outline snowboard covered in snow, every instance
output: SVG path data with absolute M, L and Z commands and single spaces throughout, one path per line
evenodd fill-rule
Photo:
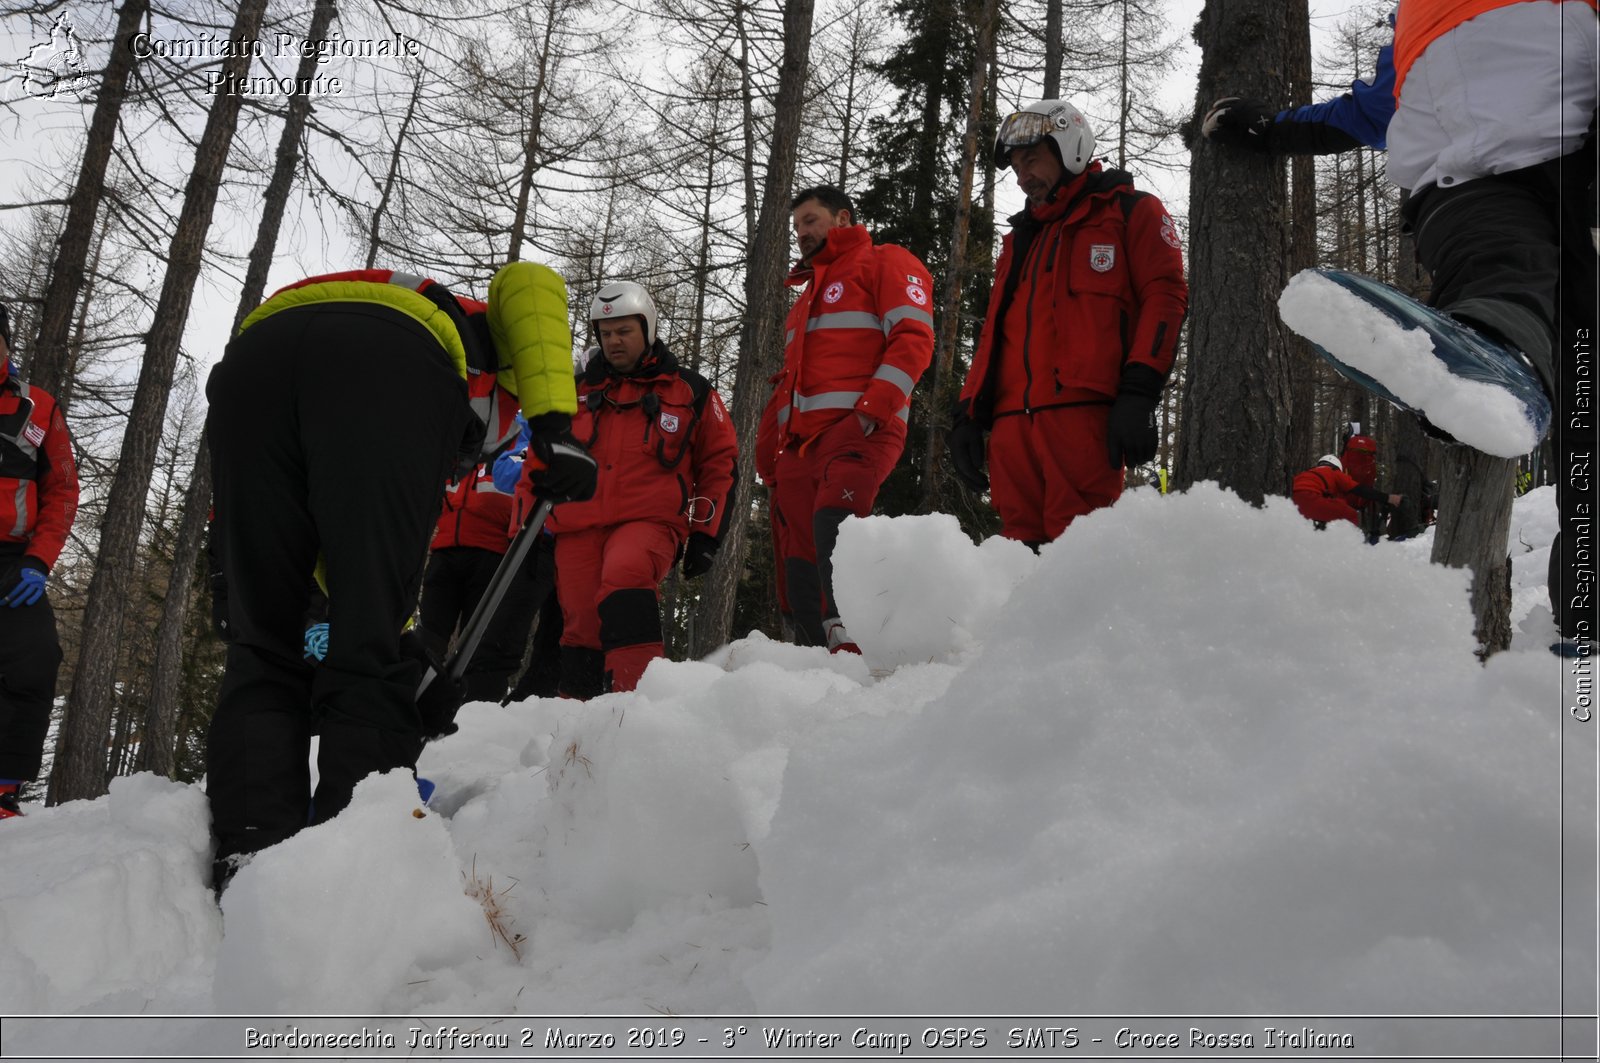
M 1293 277 L 1278 300 L 1284 324 L 1313 345 L 1317 353 L 1345 378 L 1410 413 L 1453 440 L 1497 457 L 1515 458 L 1534 450 L 1549 429 L 1553 409 L 1537 376 L 1525 359 L 1472 329 L 1382 283 L 1357 274 L 1331 269 L 1308 269 Z

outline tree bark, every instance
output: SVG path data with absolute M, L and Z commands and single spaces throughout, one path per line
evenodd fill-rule
M 1195 138 L 1193 145 L 1190 210 L 1190 356 L 1186 361 L 1183 404 L 1190 413 L 1178 445 L 1177 478 L 1179 487 L 1212 479 L 1258 505 L 1270 494 L 1284 494 L 1293 472 L 1288 446 L 1291 392 L 1288 351 L 1275 303 L 1287 279 L 1288 254 L 1281 164 L 1271 159 L 1221 148 Z M 1270 99 L 1286 99 L 1289 87 L 1283 73 L 1288 44 L 1287 19 L 1280 0 L 1207 0 L 1196 31 L 1202 52 L 1196 115 L 1203 114 L 1211 100 L 1230 95 Z
M 952 365 L 960 333 L 963 280 L 969 267 L 968 240 L 972 208 L 971 202 L 989 69 L 989 52 L 999 17 L 999 0 L 978 0 L 967 5 L 966 16 L 974 21 L 975 43 L 969 86 L 968 104 L 948 268 L 943 287 L 940 316 L 936 332 L 930 409 L 928 413 L 918 513 L 933 512 L 942 499 L 936 474 L 944 448 L 939 443 L 953 395 Z
M 79 171 L 57 247 L 43 303 L 30 372 L 31 383 L 54 395 L 60 396 L 68 373 L 69 337 L 74 308 L 85 279 L 85 264 L 96 228 L 94 223 L 104 192 L 105 178 L 134 60 L 132 42 L 148 9 L 148 0 L 124 0 L 90 124 Z
M 1442 462 L 1439 515 L 1431 558 L 1434 563 L 1472 570 L 1471 604 L 1475 622 L 1474 633 L 1479 642 L 1479 655 L 1485 658 L 1509 647 L 1511 638 L 1510 608 L 1511 604 L 1510 572 L 1511 562 L 1507 552 L 1517 461 L 1490 456 L 1466 447 L 1447 447 Z
M 218 93 L 208 115 L 169 250 L 168 265 L 149 332 L 119 463 L 110 489 L 98 560 L 87 598 L 82 651 L 75 671 L 50 784 L 50 803 L 101 796 L 107 789 L 106 739 L 114 692 L 115 665 L 123 618 L 144 519 L 146 501 L 180 345 L 202 261 L 203 251 L 242 101 L 240 94 Z M 254 40 L 259 31 L 267 0 L 243 0 L 229 38 Z M 240 78 L 247 74 L 253 56 L 246 51 L 223 61 L 224 77 Z
M 203 430 L 186 492 L 184 514 L 174 552 L 172 569 L 157 631 L 157 647 L 146 733 L 140 747 L 139 768 L 171 777 L 175 762 L 174 749 L 181 683 L 183 637 L 192 588 L 209 516 L 211 484 L 208 438 Z M 249 260 L 242 292 L 230 335 L 261 301 L 300 157 L 302 137 L 312 107 L 309 93 L 291 96 L 276 154 L 274 168 L 264 194 L 263 212 Z M 336 12 L 335 0 L 316 0 L 306 40 L 324 40 Z M 317 73 L 317 56 L 303 56 L 296 77 L 309 81 Z
M 783 281 L 787 262 L 790 189 L 793 183 L 812 30 L 813 0 L 784 0 L 784 50 L 774 108 L 773 137 L 759 215 L 750 247 L 746 277 L 746 313 L 740 339 L 741 356 L 734 377 L 732 415 L 742 454 L 752 456 L 760 415 L 769 394 L 765 383 L 780 363 L 787 303 Z M 739 461 L 733 511 L 718 555 L 701 594 L 691 654 L 701 657 L 729 640 L 739 580 L 744 570 L 754 477 L 753 459 Z
M 1314 432 L 1317 360 L 1309 342 L 1291 332 L 1285 334 L 1291 379 L 1291 413 L 1288 452 L 1291 465 L 1296 469 L 1310 467 L 1319 452 Z M 1290 215 L 1291 241 L 1289 274 L 1317 265 L 1315 156 L 1299 155 L 1290 160 Z M 1308 0 L 1285 0 L 1285 12 L 1289 22 L 1288 42 L 1290 49 L 1287 66 L 1291 87 L 1288 106 L 1301 106 L 1312 102 L 1312 70 Z
M 1060 98 L 1060 84 L 1064 50 L 1063 31 L 1063 0 L 1046 0 L 1044 54 L 1043 99 L 1056 99 Z

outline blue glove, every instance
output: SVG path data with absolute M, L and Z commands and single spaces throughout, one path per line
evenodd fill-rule
M 32 605 L 41 600 L 45 593 L 46 573 L 41 569 L 30 564 L 25 560 L 21 566 L 17 581 L 0 602 L 12 608 Z
M 326 621 L 307 627 L 305 634 L 304 653 L 305 658 L 320 661 L 325 658 L 328 646 L 329 626 Z

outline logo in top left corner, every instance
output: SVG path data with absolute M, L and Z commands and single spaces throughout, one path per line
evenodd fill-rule
M 86 72 L 87 67 L 82 48 L 75 31 L 70 12 L 63 12 L 53 23 L 47 40 L 34 44 L 15 65 L 20 73 L 23 93 L 33 98 L 81 103 L 89 100 L 94 95 L 94 87 Z

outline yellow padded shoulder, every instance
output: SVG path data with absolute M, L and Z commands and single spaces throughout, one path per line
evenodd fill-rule
M 551 268 L 530 262 L 513 262 L 498 271 L 489 285 L 488 321 L 500 364 L 499 383 L 518 396 L 524 415 L 531 418 L 550 412 L 574 414 L 577 404 L 567 290 L 563 277 Z
M 328 302 L 372 303 L 400 311 L 418 322 L 438 340 L 463 378 L 467 377 L 466 354 L 462 340 L 450 316 L 424 296 L 414 290 L 393 284 L 346 280 L 321 282 L 278 292 L 251 312 L 240 326 L 240 331 L 282 310 Z

